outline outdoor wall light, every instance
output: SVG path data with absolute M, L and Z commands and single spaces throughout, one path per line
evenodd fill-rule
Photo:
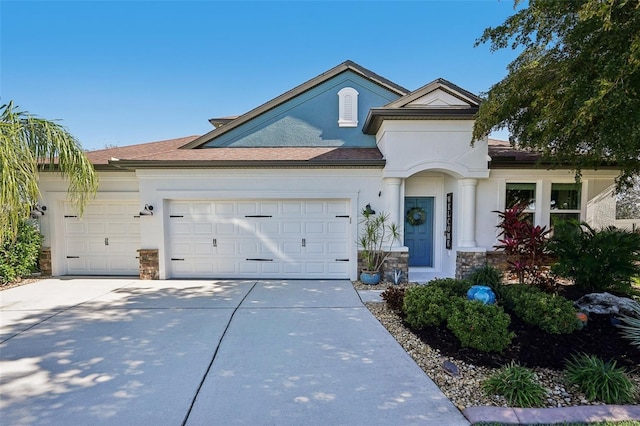
M 367 204 L 365 207 L 364 213 L 368 215 L 374 215 L 376 214 L 375 210 L 372 209 L 370 204 Z
M 31 218 L 35 219 L 40 217 L 44 215 L 47 208 L 46 206 L 39 206 L 37 203 L 32 209 L 30 214 Z
M 145 204 L 144 209 L 139 213 L 141 217 L 142 216 L 153 215 L 153 206 L 148 204 Z

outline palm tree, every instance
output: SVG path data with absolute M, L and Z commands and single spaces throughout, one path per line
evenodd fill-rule
M 21 221 L 29 217 L 32 208 L 39 198 L 38 173 L 42 170 L 58 171 L 69 180 L 68 197 L 78 208 L 81 214 L 88 201 L 96 192 L 98 185 L 98 177 L 92 165 L 86 156 L 78 140 L 64 127 L 55 122 L 36 117 L 17 109 L 12 102 L 0 106 L 0 244 L 8 238 L 15 238 L 18 225 Z

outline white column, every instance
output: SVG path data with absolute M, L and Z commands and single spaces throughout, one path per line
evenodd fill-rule
M 384 178 L 385 186 L 385 199 L 386 203 L 385 210 L 389 215 L 390 222 L 402 226 L 402 219 L 400 213 L 400 208 L 402 200 L 401 197 L 401 188 L 402 178 Z
M 464 248 L 471 248 L 476 247 L 476 242 L 475 238 L 476 232 L 476 190 L 478 179 L 463 179 L 460 181 L 461 187 L 460 205 L 458 210 L 460 217 L 459 223 L 460 225 L 460 232 L 459 247 Z

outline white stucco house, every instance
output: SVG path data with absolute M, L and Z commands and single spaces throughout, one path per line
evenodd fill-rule
M 148 278 L 289 278 L 358 279 L 358 226 L 360 212 L 366 207 L 389 214 L 392 221 L 401 225 L 403 236 L 391 249 L 401 265 L 408 259 L 409 279 L 418 281 L 464 274 L 470 267 L 484 261 L 484 254 L 496 244 L 497 211 L 519 200 L 527 200 L 534 223 L 548 226 L 557 218 L 573 217 L 599 223 L 613 212 L 597 203 L 607 199 L 618 171 L 610 169 L 584 170 L 581 184 L 576 184 L 571 170 L 549 170 L 536 164 L 535 155 L 512 149 L 506 142 L 483 139 L 471 144 L 473 119 L 481 100 L 475 95 L 441 78 L 412 92 L 348 60 L 239 117 L 211 119 L 214 129 L 203 135 L 90 152 L 89 157 L 99 172 L 100 190 L 81 218 L 66 200 L 67 183 L 55 173 L 43 172 L 40 177 L 41 204 L 48 208 L 40 223 L 50 255 L 52 275 L 139 275 Z M 409 211 L 418 221 L 406 218 Z

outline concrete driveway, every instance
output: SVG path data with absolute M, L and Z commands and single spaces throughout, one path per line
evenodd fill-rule
M 33 424 L 194 425 L 399 425 L 418 424 L 463 425 L 469 423 L 362 304 L 350 281 L 142 281 L 135 279 L 62 278 L 46 280 L 0 292 L 0 417 L 5 425 Z

